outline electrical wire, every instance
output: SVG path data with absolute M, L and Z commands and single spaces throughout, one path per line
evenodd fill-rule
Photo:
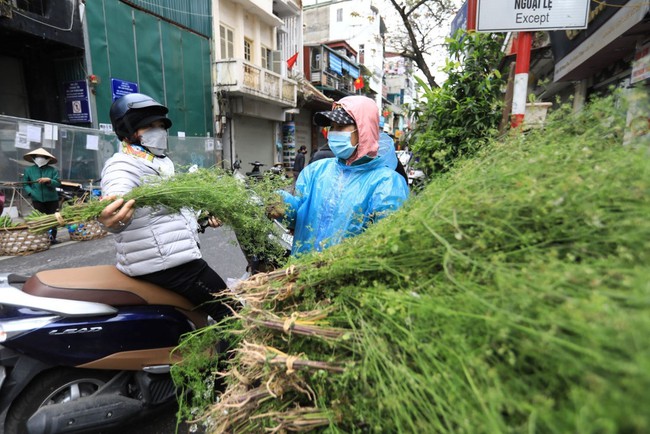
M 58 27 L 42 21 L 36 19 L 22 13 L 14 9 L 12 12 L 27 19 L 38 23 L 47 27 L 53 28 L 62 31 L 67 31 L 65 32 L 71 31 L 74 25 L 74 14 L 75 8 L 73 3 L 71 9 L 70 24 L 68 28 L 64 28 Z

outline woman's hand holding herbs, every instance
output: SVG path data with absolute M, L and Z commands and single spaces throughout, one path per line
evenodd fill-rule
M 223 222 L 216 217 L 214 216 L 209 216 L 207 220 L 208 223 L 210 227 L 216 228 L 222 226 L 223 224 Z
M 277 219 L 281 218 L 284 214 L 284 203 L 280 196 L 275 196 L 271 201 L 267 203 L 266 208 L 266 214 L 268 218 L 273 219 Z
M 102 211 L 97 219 L 101 224 L 107 228 L 115 230 L 119 230 L 125 227 L 131 220 L 135 211 L 134 205 L 136 201 L 132 199 L 125 202 L 123 198 L 115 198 L 115 196 L 108 196 L 102 200 L 108 200 L 115 199 L 111 204 L 107 205 Z

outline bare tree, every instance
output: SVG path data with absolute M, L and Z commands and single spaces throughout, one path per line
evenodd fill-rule
M 410 59 L 415 63 L 425 77 L 429 85 L 433 88 L 439 87 L 427 63 L 426 57 L 431 54 L 434 48 L 439 45 L 441 25 L 448 20 L 455 8 L 451 0 L 390 0 L 401 20 L 395 23 L 395 28 L 391 29 L 387 44 L 393 50 L 397 52 L 403 57 Z

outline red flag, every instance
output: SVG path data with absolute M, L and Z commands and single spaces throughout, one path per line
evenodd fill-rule
M 355 90 L 358 90 L 364 87 L 364 81 L 362 76 L 360 75 L 354 82 L 354 86 Z
M 289 70 L 291 70 L 295 64 L 297 60 L 299 53 L 300 52 L 297 52 L 287 60 L 287 65 Z

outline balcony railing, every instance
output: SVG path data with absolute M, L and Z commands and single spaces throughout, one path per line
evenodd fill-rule
M 295 107 L 297 103 L 297 83 L 269 70 L 260 67 L 239 59 L 228 59 L 215 62 L 216 70 L 216 77 L 215 90 L 219 91 L 226 90 L 232 94 L 245 96 L 285 107 Z
M 350 94 L 354 94 L 355 92 L 353 83 L 354 79 L 348 76 L 342 77 L 328 71 L 312 70 L 311 73 L 311 84 L 318 86 L 322 86 L 341 91 Z

